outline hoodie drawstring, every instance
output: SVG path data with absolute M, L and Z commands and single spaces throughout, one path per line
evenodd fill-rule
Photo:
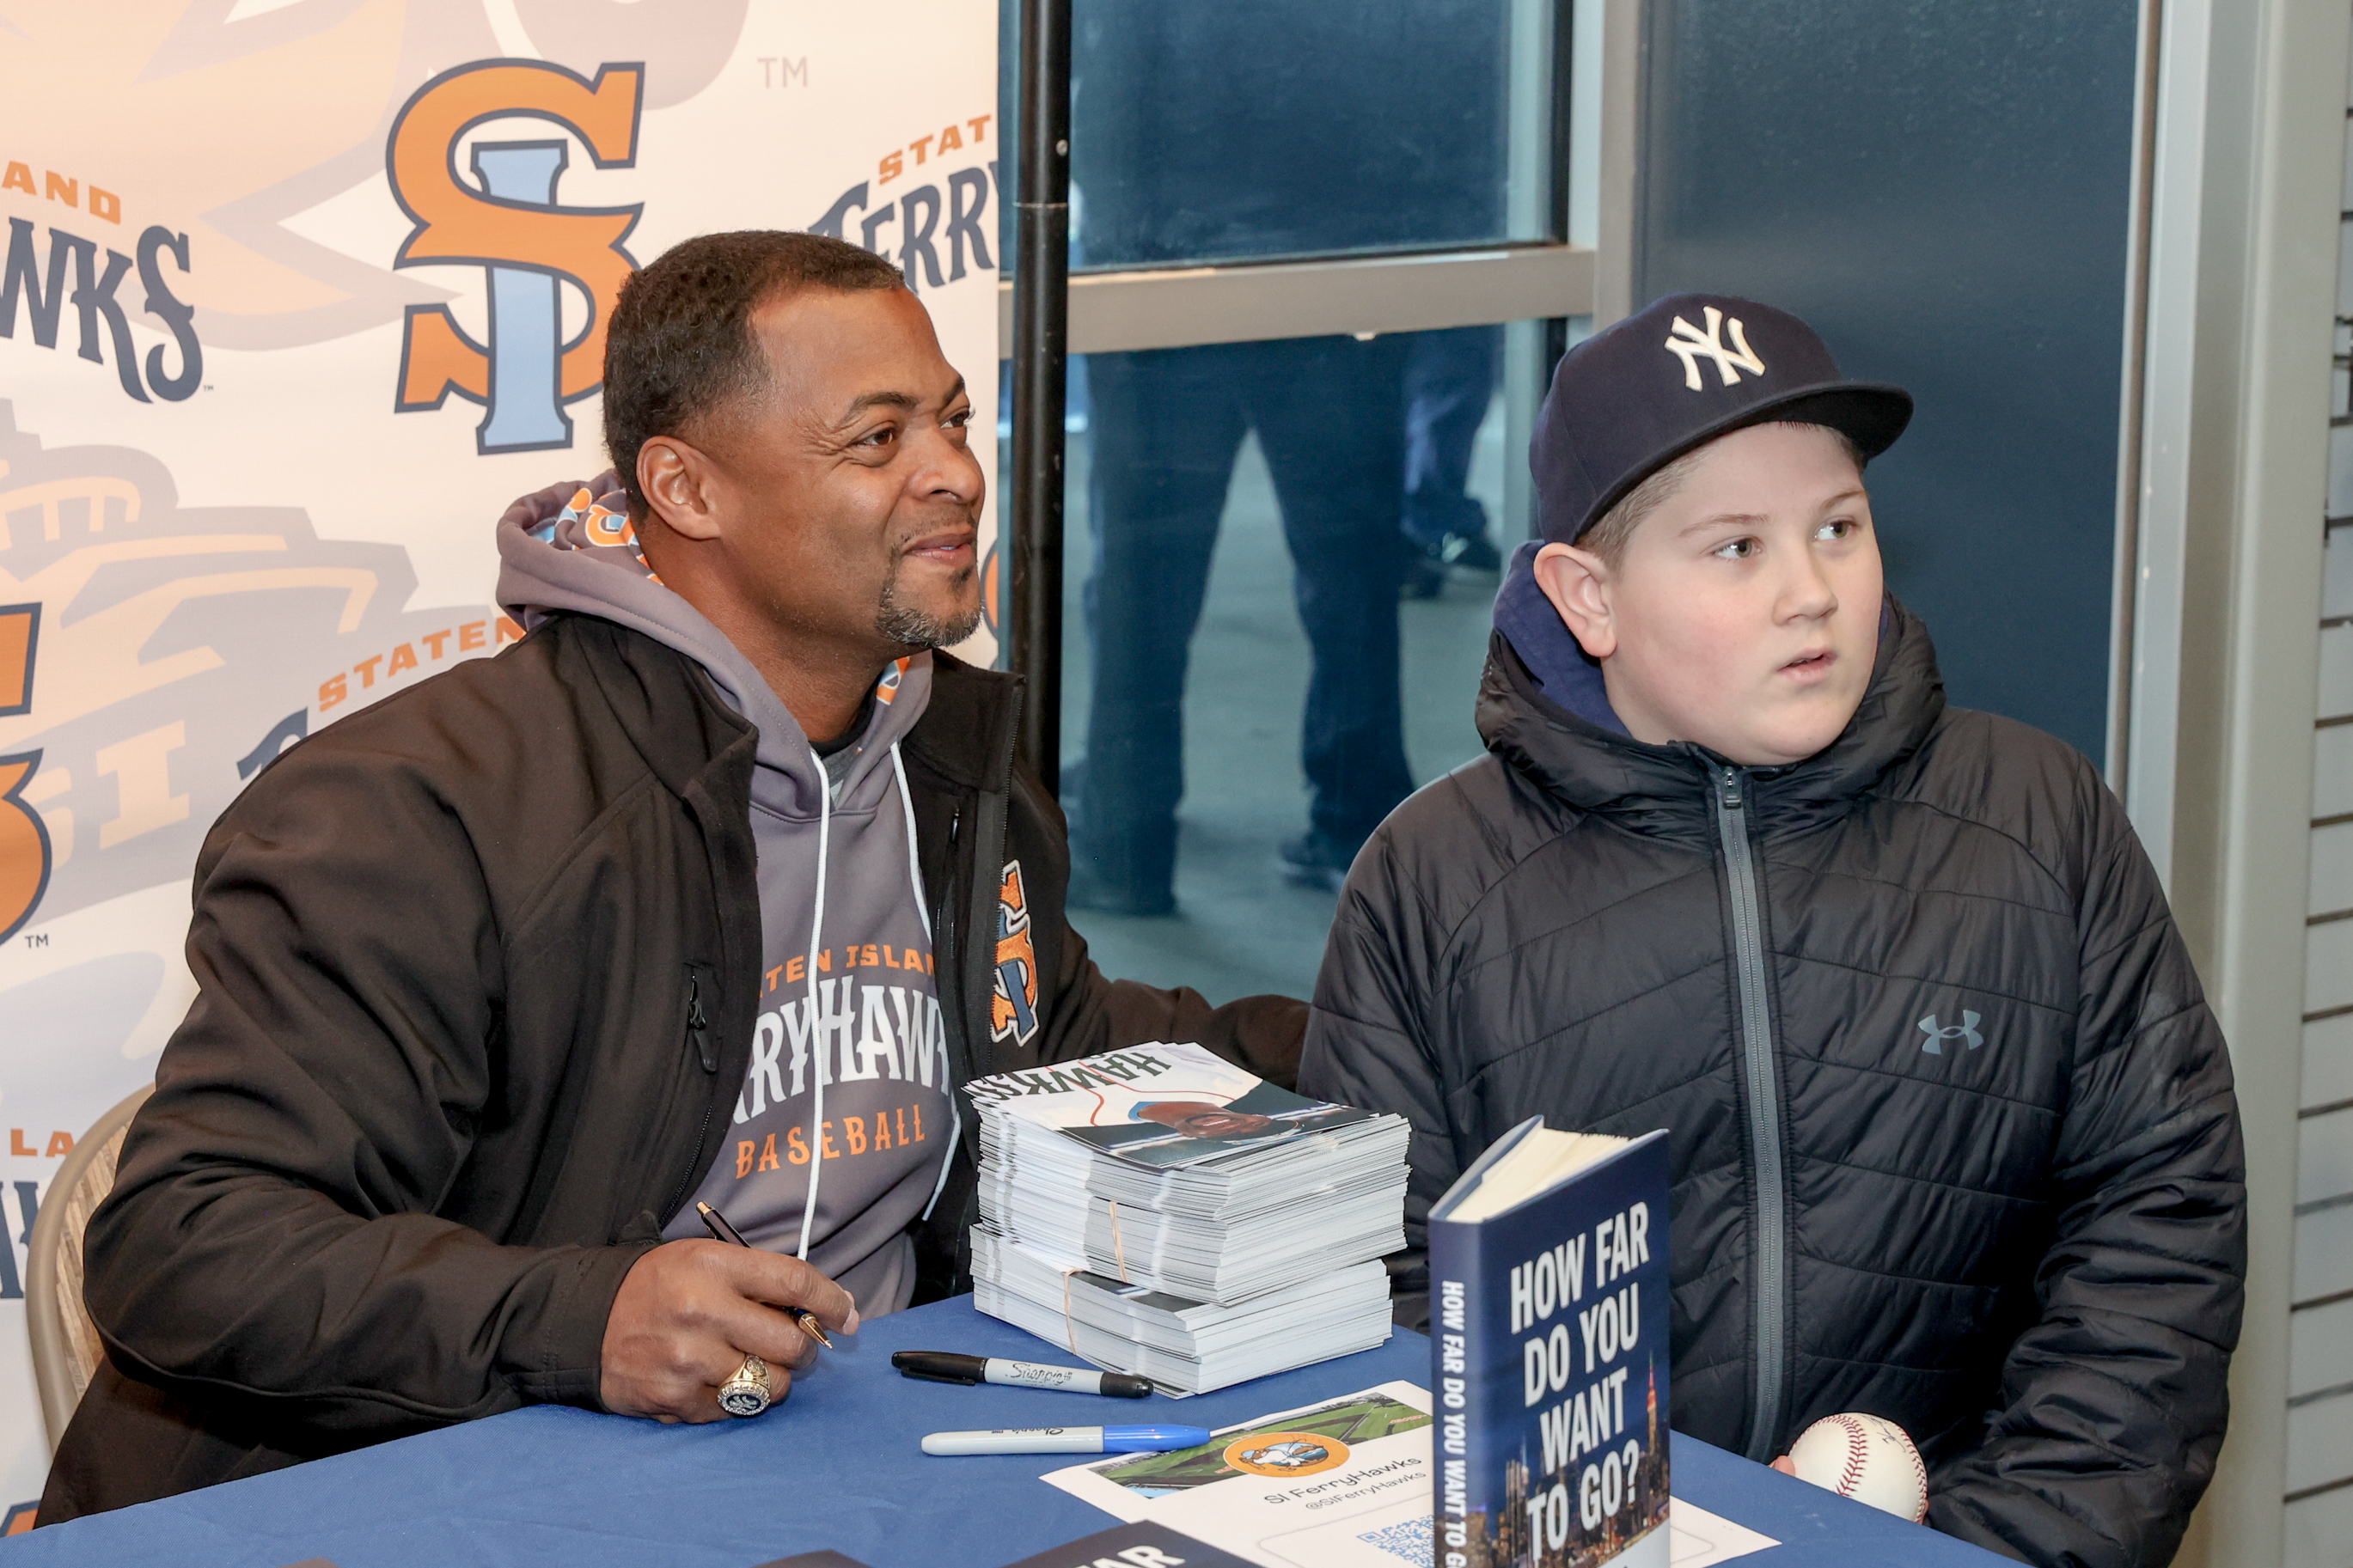
M 817 1041 L 810 1131 L 811 1165 L 797 1256 L 807 1261 L 824 1158 L 823 1099 L 829 1039 L 823 1026 L 817 957 L 821 949 L 829 844 L 831 791 L 822 759 L 811 748 L 821 783 L 818 869 L 807 965 L 810 1027 Z M 928 931 L 929 915 L 920 864 L 915 816 L 899 744 L 893 741 L 889 752 L 905 820 L 910 884 L 918 916 Z M 932 1194 L 921 1218 L 928 1221 L 939 1199 L 961 1137 L 961 1119 L 955 1087 L 950 1080 L 946 1055 L 943 1047 L 939 1060 L 942 1086 L 951 1108 L 952 1132 Z
M 819 784 L 820 824 L 814 907 L 807 960 L 809 1026 L 815 1046 L 813 1110 L 810 1130 L 811 1164 L 797 1258 L 807 1260 L 813 1218 L 817 1209 L 824 1152 L 822 1132 L 824 1089 L 828 1079 L 827 1059 L 831 1044 L 821 1005 L 818 962 L 822 946 L 822 923 L 825 910 L 829 838 L 831 788 L 824 760 L 812 746 L 810 752 Z
M 890 752 L 904 814 L 908 847 L 910 878 L 919 918 L 929 931 L 928 904 L 920 867 L 915 815 L 898 742 L 893 741 Z M 921 1217 L 927 1223 L 938 1201 L 960 1140 L 961 1123 L 957 1089 L 952 1081 L 943 1042 L 939 1065 L 942 1084 L 952 1111 L 952 1135 L 930 1198 Z M 932 932 L 934 948 L 938 938 Z

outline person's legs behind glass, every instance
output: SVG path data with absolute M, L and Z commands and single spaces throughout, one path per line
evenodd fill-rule
M 1246 427 L 1228 363 L 1240 350 L 1210 347 L 1090 355 L 1086 361 L 1090 395 L 1090 515 L 1096 558 L 1084 592 L 1092 678 L 1083 761 L 1065 774 L 1073 866 L 1069 901 L 1074 907 L 1144 916 L 1173 911 L 1176 814 L 1184 788 L 1183 708 L 1191 639 L 1199 620 L 1210 563 L 1234 462 Z
M 1449 566 L 1490 573 L 1501 569 L 1501 553 L 1490 532 L 1485 507 L 1467 491 L 1469 472 L 1477 434 L 1486 418 L 1502 367 L 1504 330 L 1497 325 L 1421 332 L 1411 336 L 1405 370 L 1405 494 L 1401 526 L 1415 552 L 1408 563 L 1405 592 L 1415 598 L 1435 598 L 1442 589 Z
M 1403 745 L 1397 596 L 1407 549 L 1398 527 L 1404 477 L 1403 381 L 1407 340 L 1325 337 L 1260 344 L 1242 392 L 1272 477 L 1295 569 L 1294 596 L 1314 658 L 1302 731 L 1302 760 L 1311 794 L 1309 831 L 1284 843 L 1281 858 L 1293 880 L 1335 889 L 1365 837 L 1413 787 Z

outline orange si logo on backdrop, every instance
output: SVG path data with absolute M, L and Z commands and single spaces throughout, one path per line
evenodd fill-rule
M 31 916 L 46 889 L 51 867 L 51 843 L 41 815 L 21 798 L 21 792 L 38 766 L 42 753 L 39 750 L 0 758 L 0 942 L 7 939 Z M 29 713 L 41 605 L 37 603 L 0 606 L 0 718 Z
M 642 64 L 605 64 L 592 81 L 560 67 L 533 60 L 490 60 L 462 65 L 431 79 L 401 108 L 387 141 L 386 163 L 393 194 L 416 226 L 394 259 L 394 267 L 480 265 L 489 270 L 489 342 L 477 344 L 442 304 L 407 308 L 395 411 L 438 410 L 451 393 L 486 408 L 476 437 L 481 454 L 568 447 L 572 423 L 564 407 L 599 390 L 607 325 L 617 291 L 636 265 L 622 245 L 642 213 L 642 204 L 607 208 L 557 205 L 556 186 L 569 157 L 565 140 L 476 141 L 470 158 L 479 186 L 461 176 L 456 160 L 469 132 L 488 121 L 522 117 L 549 120 L 579 139 L 599 168 L 634 167 L 644 86 Z M 569 342 L 563 340 L 563 283 L 586 292 L 586 322 Z

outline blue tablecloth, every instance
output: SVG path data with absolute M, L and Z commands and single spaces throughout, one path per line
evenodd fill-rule
M 1073 1363 L 1023 1331 L 976 1313 L 963 1297 L 872 1322 L 760 1419 L 688 1427 L 539 1406 L 0 1542 L 0 1564 L 185 1563 L 216 1568 L 276 1568 L 322 1557 L 343 1568 L 745 1568 L 787 1553 L 832 1547 L 876 1568 L 993 1568 L 1105 1527 L 1111 1519 L 1035 1478 L 1078 1461 L 1069 1455 L 931 1459 L 917 1446 L 926 1431 L 1159 1420 L 1221 1426 L 1398 1378 L 1429 1385 L 1428 1340 L 1401 1331 L 1383 1348 L 1184 1401 L 1131 1401 L 1021 1389 L 958 1386 L 902 1378 L 888 1363 L 894 1349 L 932 1349 Z M 1677 1435 L 1672 1452 L 1675 1494 L 1786 1542 L 1739 1561 L 1746 1567 L 1990 1564 L 2001 1560 Z

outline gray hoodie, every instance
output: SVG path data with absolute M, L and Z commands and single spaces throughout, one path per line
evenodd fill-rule
M 498 523 L 499 601 L 527 630 L 557 610 L 592 615 L 630 627 L 698 660 L 722 696 L 759 731 L 751 795 L 765 971 L 750 1070 L 734 1109 L 735 1132 L 693 1196 L 721 1211 L 753 1246 L 800 1255 L 850 1291 L 867 1318 L 903 1309 L 914 1284 L 909 1223 L 930 1211 L 961 1131 L 951 1094 L 933 972 L 932 943 L 898 742 L 923 714 L 931 690 L 928 652 L 885 668 L 852 742 L 822 759 L 761 675 L 717 628 L 654 575 L 638 549 L 618 484 L 609 473 L 587 483 L 555 486 L 514 502 Z M 665 1231 L 672 1238 L 706 1235 L 690 1199 Z

